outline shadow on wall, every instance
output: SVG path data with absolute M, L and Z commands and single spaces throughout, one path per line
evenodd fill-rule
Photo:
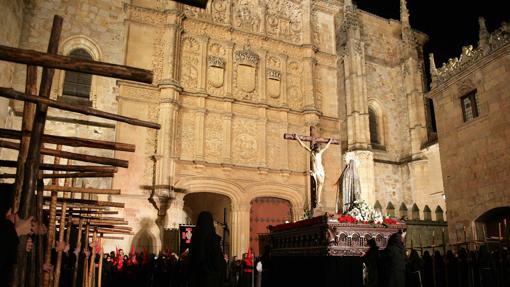
M 152 225 L 155 223 L 149 218 L 143 218 L 140 222 L 140 229 L 134 236 L 132 241 L 132 245 L 134 245 L 136 252 L 142 252 L 144 247 L 149 253 L 156 253 L 156 236 L 153 235 L 150 230 Z

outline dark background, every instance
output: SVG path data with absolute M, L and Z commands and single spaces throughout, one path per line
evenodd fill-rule
M 463 46 L 471 45 L 475 48 L 477 47 L 479 26 L 478 25 L 478 17 L 483 16 L 486 20 L 486 25 L 489 33 L 500 27 L 502 21 L 510 21 L 510 9 L 505 7 L 509 3 L 505 0 L 464 1 L 456 0 L 407 0 L 407 6 L 409 11 L 411 27 L 424 33 L 429 36 L 429 41 L 424 47 L 424 56 L 427 68 L 426 72 L 428 75 L 428 54 L 433 52 L 437 68 L 441 67 L 448 59 L 460 56 Z M 360 9 L 386 18 L 400 20 L 400 0 L 352 0 Z

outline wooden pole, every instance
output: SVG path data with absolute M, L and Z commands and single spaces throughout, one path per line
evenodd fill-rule
M 90 256 L 89 243 L 89 232 L 90 226 L 87 222 L 85 232 L 85 244 L 84 249 L 87 249 L 87 253 L 85 254 L 89 254 L 85 256 L 83 266 L 82 282 L 82 286 L 87 286 L 88 272 L 88 260 L 89 256 Z
M 78 232 L 76 244 L 76 250 L 78 250 L 76 257 L 75 263 L 73 276 L 72 287 L 76 287 L 77 285 L 78 270 L 80 258 L 81 248 L 81 243 L 83 228 L 83 224 L 84 220 L 80 218 L 78 228 Z
M 72 214 L 80 215 L 83 214 L 88 214 L 90 218 L 99 218 L 98 216 L 102 215 L 103 214 L 118 214 L 118 211 L 100 210 L 71 210 L 67 213 Z M 61 210 L 57 209 L 57 215 L 63 211 Z M 87 217 L 82 217 L 85 218 Z
M 443 256 L 446 256 L 446 246 L 447 248 L 446 243 L 445 234 L 445 230 L 446 229 L 442 228 L 442 236 L 443 252 Z
M 423 255 L 423 245 L 422 240 L 421 233 L 418 233 L 419 237 L 420 254 L 422 257 Z
M 22 191 L 22 187 L 24 174 L 24 169 L 28 153 L 28 149 L 30 141 L 30 131 L 31 133 L 35 112 L 35 105 L 31 103 L 25 102 L 23 110 L 22 126 L 23 136 L 21 136 L 20 147 L 20 152 L 18 153 L 18 157 L 16 169 L 15 194 L 13 201 L 13 213 L 17 213 L 19 208 L 20 195 Z M 27 66 L 26 85 L 25 92 L 28 94 L 37 94 L 37 67 L 33 66 Z
M 121 189 L 103 189 L 89 188 L 85 188 L 66 186 L 47 185 L 43 187 L 45 190 L 63 192 L 83 193 L 102 194 L 108 194 L 117 195 L 121 193 Z M 71 200 L 73 199 L 68 199 Z
M 45 125 L 48 106 L 41 104 L 36 106 L 29 144 L 28 153 L 24 169 L 22 189 L 20 196 L 19 213 L 21 218 L 27 218 L 32 212 L 32 205 L 37 177 L 39 171 L 41 140 Z M 19 239 L 17 262 L 18 276 L 14 283 L 18 285 L 25 284 L 26 258 L 25 245 L 26 247 L 27 236 L 23 236 Z M 57 54 L 62 26 L 63 18 L 59 16 L 54 16 L 47 52 L 49 54 Z M 41 81 L 39 91 L 39 97 L 34 98 L 49 98 L 50 95 L 54 71 L 53 69 L 44 68 L 42 72 Z
M 61 165 L 45 164 L 41 164 L 41 169 L 44 170 L 51 170 L 66 171 L 87 172 L 98 172 L 111 173 L 115 173 L 119 170 L 118 169 L 117 167 L 106 166 L 86 165 Z
M 101 287 L 102 285 L 102 269 L 104 252 L 102 244 L 103 235 L 101 233 L 101 237 L 99 238 L 100 250 L 100 255 L 98 268 L 97 281 L 97 287 Z
M 77 173 L 57 174 L 44 174 L 43 173 L 42 178 L 99 178 L 112 177 L 115 175 L 112 173 L 93 172 L 95 173 L 88 172 L 84 172 L 84 173 L 79 172 Z
M 70 56 L 54 55 L 48 54 L 36 51 L 9 47 L 0 45 L 0 60 L 1 60 L 30 65 L 41 66 L 54 69 L 61 69 L 65 70 L 104 76 L 140 82 L 151 84 L 153 79 L 153 75 L 152 71 L 132 67 L 113 64 L 84 59 L 69 57 Z
M 44 260 L 44 264 L 47 265 L 51 264 L 51 256 L 52 252 L 51 251 L 53 246 L 55 242 L 56 218 L 56 210 L 58 194 L 55 190 L 51 192 L 51 197 L 49 213 L 49 219 L 47 236 L 46 249 Z M 42 287 L 48 287 L 50 283 L 50 278 L 51 272 L 44 272 L 43 277 L 43 282 Z M 59 164 L 60 158 L 56 157 L 55 156 L 54 161 L 55 164 Z M 58 179 L 53 179 L 53 184 L 58 186 Z M 66 210 L 65 201 L 62 206 L 62 210 Z M 56 150 L 62 149 L 62 146 L 58 145 Z
M 36 252 L 37 250 L 36 275 L 36 286 L 40 286 L 42 282 L 43 264 L 44 256 L 43 235 L 38 233 L 37 237 Z M 37 188 L 36 211 L 36 217 L 38 222 L 43 222 L 43 208 L 44 188 L 43 190 L 44 182 L 41 180 L 37 180 Z
M 63 244 L 61 243 L 64 242 L 65 228 L 66 223 L 67 203 L 63 202 L 61 209 L 60 221 L 59 238 L 59 244 Z M 61 270 L 62 254 L 62 250 L 58 250 L 57 253 L 57 257 L 55 267 L 53 286 L 55 287 L 59 287 L 59 282 Z M 70 179 L 66 179 L 64 185 L 68 187 L 72 184 L 71 183 Z M 68 193 L 64 193 L 64 197 L 68 197 Z M 69 219 L 71 223 L 72 225 L 72 220 L 71 215 Z M 56 216 L 56 207 L 54 211 L 54 212 Z
M 60 202 L 66 201 L 71 204 L 76 203 L 84 205 L 84 208 L 88 208 L 107 207 L 113 207 L 124 208 L 125 203 L 115 202 L 106 201 L 88 200 L 84 199 L 64 198 L 58 198 L 57 204 L 58 203 L 62 203 Z M 43 199 L 48 200 L 48 196 Z
M 103 149 L 115 150 L 129 152 L 135 152 L 135 145 L 131 144 L 113 142 L 73 137 L 69 137 L 50 135 L 42 135 L 42 143 L 47 143 L 59 145 L 78 147 L 85 147 Z M 9 129 L 4 129 L 0 128 L 0 138 L 19 139 L 25 137 L 30 136 L 30 132 L 31 126 L 27 129 L 22 128 L 22 131 L 13 130 Z M 35 109 L 35 105 L 30 103 L 25 104 L 30 105 Z M 36 94 L 27 92 L 25 93 L 32 94 Z
M 0 88 L 0 96 L 16 100 L 25 101 L 45 105 L 48 107 L 74 112 L 86 115 L 98 117 L 117 121 L 122 122 L 133 125 L 145 127 L 155 129 L 160 129 L 160 125 L 156 123 L 141 120 L 120 115 L 112 113 L 102 111 L 85 106 L 81 106 L 65 103 L 50 99 L 37 97 L 32 95 L 27 95 L 23 93 L 16 91 L 11 88 Z
M 95 228 L 93 232 L 93 240 L 92 238 L 93 243 L 93 247 L 91 251 L 91 255 L 90 260 L 89 269 L 86 287 L 92 287 L 92 285 L 94 274 L 95 268 L 95 264 L 97 237 L 97 228 Z

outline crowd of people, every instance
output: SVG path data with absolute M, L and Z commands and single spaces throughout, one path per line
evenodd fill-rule
M 487 245 L 482 245 L 476 250 L 469 250 L 461 246 L 458 250 L 448 250 L 444 255 L 437 249 L 433 253 L 426 250 L 421 253 L 414 249 L 405 250 L 400 235 L 397 233 L 389 239 L 387 249 L 379 251 L 374 241 L 369 241 L 370 248 L 362 257 L 364 264 L 364 283 L 366 287 L 380 286 L 385 287 L 500 287 L 510 286 L 510 254 L 507 248 L 501 245 L 494 246 L 491 251 Z
M 92 254 L 96 254 L 93 282 L 101 281 L 101 286 L 146 286 L 197 287 L 201 286 L 226 287 L 270 286 L 271 262 L 270 249 L 266 249 L 260 258 L 254 258 L 249 250 L 240 260 L 235 257 L 230 258 L 223 253 L 220 243 L 221 239 L 215 232 L 213 219 L 210 212 L 202 212 L 198 218 L 190 248 L 181 254 L 169 251 L 156 254 L 151 253 L 145 249 L 138 253 L 132 248 L 128 255 L 121 248 L 102 255 L 93 243 L 85 248 L 76 248 L 71 252 L 68 244 L 57 244 L 53 250 L 52 263 L 42 268 L 46 272 L 52 273 L 57 251 L 61 251 L 63 255 L 60 276 L 60 286 L 73 286 L 73 282 L 77 282 L 76 286 L 81 286 L 83 281 L 84 266 Z M 503 245 L 490 249 L 484 244 L 476 251 L 463 248 L 454 251 L 450 250 L 443 254 L 436 250 L 432 254 L 428 250 L 422 253 L 412 249 L 406 251 L 402 238 L 404 234 L 397 232 L 389 238 L 386 249 L 381 251 L 373 240 L 368 240 L 369 250 L 362 255 L 363 267 L 363 282 L 366 287 L 488 287 L 497 287 L 510 286 L 510 253 Z M 9 211 L 2 210 L 6 216 L 0 222 L 1 234 L 0 283 L 7 283 L 12 275 L 9 271 L 15 261 L 19 236 L 35 233 L 44 233 L 44 229 L 30 218 L 23 220 Z M 28 252 L 31 247 L 30 240 L 26 247 Z

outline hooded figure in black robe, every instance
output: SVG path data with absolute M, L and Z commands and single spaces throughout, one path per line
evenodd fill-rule
M 200 213 L 193 233 L 189 256 L 190 287 L 201 287 L 205 286 L 218 287 L 222 286 L 225 272 L 225 263 L 220 244 L 220 238 L 215 232 L 214 224 L 212 214 L 205 211 Z
M 390 287 L 405 287 L 405 248 L 403 244 L 401 231 L 396 233 L 392 234 L 388 240 L 388 243 L 384 253 L 383 261 L 385 262 L 385 286 Z

